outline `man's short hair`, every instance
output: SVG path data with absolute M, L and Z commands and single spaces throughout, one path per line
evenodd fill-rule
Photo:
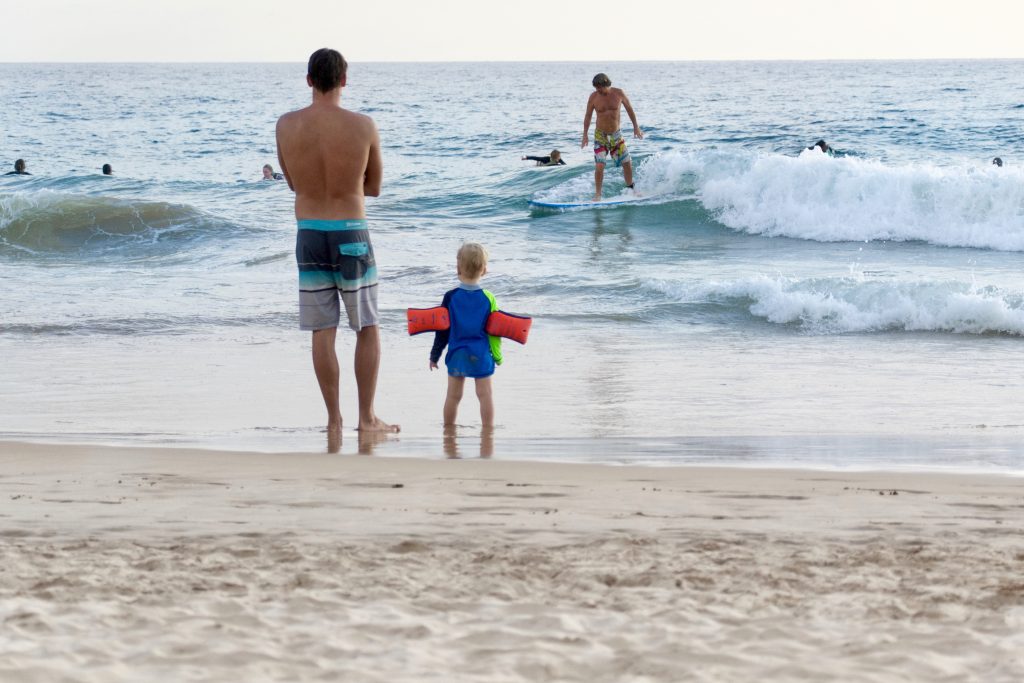
M 273 167 L 269 164 L 264 164 L 262 168 L 264 170 L 270 170 L 272 173 L 273 171 Z
M 19 172 L 25 170 L 25 161 L 22 159 L 17 159 L 14 164 L 15 171 Z
M 593 77 L 592 83 L 594 87 L 609 87 L 611 84 L 611 80 L 606 74 L 602 73 L 598 73 Z
M 312 53 L 309 59 L 307 72 L 314 88 L 323 93 L 329 92 L 340 86 L 347 73 L 347 63 L 343 57 L 338 51 L 328 48 L 322 48 Z
M 489 256 L 488 252 L 481 244 L 473 242 L 467 242 L 462 245 L 457 253 L 457 261 L 460 274 L 467 278 L 474 279 L 480 276 L 483 272 L 487 264 Z

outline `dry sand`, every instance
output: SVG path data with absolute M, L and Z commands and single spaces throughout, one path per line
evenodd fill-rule
M 861 473 L 713 468 L 646 468 L 471 460 L 457 461 L 4 444 L 0 454 L 0 681 L 587 681 L 1024 681 L 1024 490 L 1016 477 L 914 473 Z

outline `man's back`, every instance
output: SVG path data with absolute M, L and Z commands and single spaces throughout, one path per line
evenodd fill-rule
M 282 116 L 277 123 L 277 145 L 281 167 L 291 187 L 296 192 L 295 209 L 297 218 L 314 219 L 356 219 L 365 217 L 364 195 L 379 195 L 382 174 L 379 139 L 375 125 L 370 118 L 327 103 L 315 103 L 308 107 Z

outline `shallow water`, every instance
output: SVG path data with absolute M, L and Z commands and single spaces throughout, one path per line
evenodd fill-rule
M 506 363 L 497 374 L 495 456 L 594 458 L 613 461 L 730 461 L 723 444 L 762 443 L 760 461 L 842 466 L 865 461 L 896 466 L 976 466 L 1021 470 L 1024 457 L 1008 446 L 1024 433 L 1019 407 L 1024 326 L 1024 162 L 1012 156 L 1023 140 L 1024 86 L 1015 78 L 1020 62 L 494 64 L 354 64 L 344 104 L 374 116 L 381 131 L 385 164 L 384 194 L 367 202 L 380 270 L 384 349 L 378 404 L 381 417 L 403 423 L 403 436 L 374 452 L 445 454 L 439 418 L 446 380 L 426 367 L 429 339 L 404 336 L 404 308 L 436 304 L 454 279 L 454 252 L 465 238 L 483 242 L 493 254 L 487 285 L 506 309 L 535 316 L 528 346 L 507 343 Z M 322 407 L 309 363 L 307 335 L 297 331 L 291 195 L 284 183 L 259 182 L 262 163 L 276 164 L 273 133 L 275 117 L 308 101 L 301 65 L 0 65 L 0 87 L 17 104 L 0 113 L 6 136 L 0 158 L 25 157 L 33 177 L 0 177 L 0 437 L 190 444 L 277 450 L 322 449 Z M 628 141 L 647 204 L 564 212 L 529 209 L 530 197 L 573 201 L 592 192 L 590 153 L 577 148 L 590 77 L 600 69 L 628 91 L 647 137 Z M 468 393 L 460 415 L 467 452 L 475 451 L 476 403 Z M 533 168 L 519 156 L 546 152 L 561 148 L 567 167 Z M 837 159 L 800 151 L 821 136 L 841 152 Z M 351 375 L 343 377 L 344 413 L 355 421 Z M 353 340 L 342 332 L 338 350 L 347 369 Z M 621 174 L 609 170 L 608 195 L 622 191 Z M 97 174 L 104 162 L 114 165 L 115 178 Z M 958 444 L 948 452 L 920 444 Z M 844 447 L 816 448 L 816 438 Z

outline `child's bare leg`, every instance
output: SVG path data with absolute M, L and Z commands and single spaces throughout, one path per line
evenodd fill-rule
M 443 413 L 444 425 L 447 426 L 454 425 L 457 415 L 458 407 L 463 395 L 465 377 L 455 377 L 449 376 L 448 387 Z
M 493 427 L 494 421 L 494 409 L 492 393 L 492 377 L 476 378 L 475 383 L 476 393 L 479 401 L 482 427 Z

